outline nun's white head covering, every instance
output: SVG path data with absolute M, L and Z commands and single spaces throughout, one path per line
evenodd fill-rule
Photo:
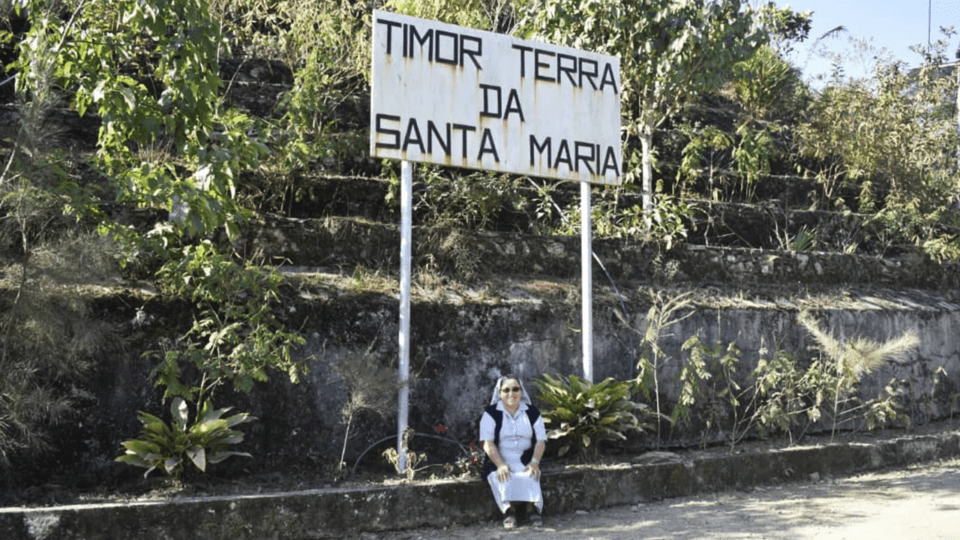
M 532 402 L 520 378 L 514 375 L 507 375 L 499 378 L 493 390 L 492 398 L 490 404 L 494 405 L 501 401 L 500 392 L 501 386 L 505 380 L 516 380 L 521 389 L 521 401 L 529 405 L 533 403 Z

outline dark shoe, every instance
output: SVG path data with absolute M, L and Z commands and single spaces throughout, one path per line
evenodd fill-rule
M 538 513 L 532 513 L 529 518 L 529 522 L 531 527 L 536 528 L 543 528 L 543 521 L 541 515 Z
M 517 520 L 515 515 L 509 514 L 503 521 L 503 527 L 506 529 L 514 529 L 517 524 Z

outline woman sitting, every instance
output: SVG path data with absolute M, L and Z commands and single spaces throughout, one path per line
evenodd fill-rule
M 503 522 L 504 527 L 510 529 L 517 525 L 517 509 L 523 503 L 532 526 L 541 528 L 543 499 L 539 482 L 540 476 L 539 464 L 545 448 L 546 434 L 544 422 L 538 409 L 533 406 L 518 377 L 506 374 L 497 381 L 490 404 L 485 410 L 480 422 L 480 439 L 487 457 L 485 463 L 483 475 L 490 484 L 496 504 L 506 516 Z

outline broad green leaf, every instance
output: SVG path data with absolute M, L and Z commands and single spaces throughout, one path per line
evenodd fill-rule
M 180 457 L 171 457 L 166 459 L 163 463 L 164 469 L 168 475 L 172 475 L 179 465 L 180 463 Z
M 252 458 L 252 455 L 246 452 L 230 451 L 222 451 L 211 454 L 207 458 L 207 462 L 214 464 L 219 463 L 228 458 L 233 456 L 246 457 Z
M 152 442 L 134 439 L 122 442 L 121 445 L 128 450 L 142 456 L 153 453 L 158 453 L 160 450 L 160 446 Z
M 187 402 L 182 397 L 178 396 L 172 400 L 170 410 L 179 431 L 185 431 L 189 420 L 189 408 Z
M 119 90 L 127 106 L 131 111 L 136 109 L 136 99 L 132 88 L 124 87 Z
M 98 83 L 91 94 L 94 102 L 98 103 L 103 100 L 106 90 L 106 86 L 109 81 L 103 80 Z
M 152 465 L 139 456 L 135 454 L 126 454 L 120 456 L 115 459 L 116 462 L 126 463 L 135 466 L 139 467 L 148 468 L 152 466 Z
M 205 448 L 194 446 L 186 450 L 186 454 L 191 460 L 200 470 L 205 472 L 207 463 Z

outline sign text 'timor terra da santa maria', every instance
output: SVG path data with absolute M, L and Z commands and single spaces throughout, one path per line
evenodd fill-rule
M 622 157 L 620 137 L 620 75 L 618 58 L 381 11 L 374 11 L 370 156 L 566 180 L 615 185 L 622 183 Z

